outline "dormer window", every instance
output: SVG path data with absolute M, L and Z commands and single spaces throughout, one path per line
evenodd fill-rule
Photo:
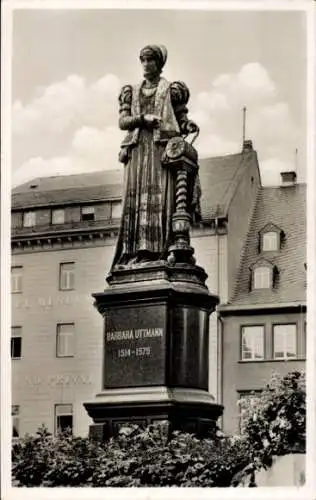
M 263 267 L 258 267 L 254 269 L 254 273 L 253 288 L 256 289 L 266 289 L 271 287 L 271 270 L 269 267 L 261 266 Z
M 268 232 L 263 234 L 262 241 L 262 250 L 265 251 L 275 251 L 279 249 L 279 242 L 278 233 L 274 231 L 270 231 Z
M 260 259 L 250 267 L 250 271 L 251 273 L 250 290 L 270 289 L 276 286 L 279 274 L 277 267 L 270 262 L 265 259 Z
M 258 253 L 275 251 L 279 251 L 281 247 L 284 240 L 284 232 L 280 228 L 273 224 L 269 223 L 259 232 L 259 236 Z

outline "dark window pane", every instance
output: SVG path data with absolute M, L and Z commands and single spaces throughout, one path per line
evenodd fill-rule
M 62 416 L 57 416 L 57 430 L 62 432 L 70 429 L 72 432 L 73 422 L 73 416 L 71 415 L 60 415 Z
M 15 338 L 11 338 L 11 358 L 21 358 L 21 350 L 22 338 L 20 337 L 13 337 Z
M 91 221 L 95 220 L 95 211 L 94 206 L 86 206 L 81 208 L 81 220 L 84 221 Z

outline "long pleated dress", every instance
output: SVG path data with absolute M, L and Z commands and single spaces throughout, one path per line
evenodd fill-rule
M 153 261 L 166 258 L 168 247 L 171 242 L 172 233 L 171 222 L 175 207 L 175 175 L 162 164 L 162 156 L 167 142 L 154 142 L 153 131 L 141 126 L 139 132 L 137 144 L 130 147 L 128 153 L 129 159 L 125 167 L 123 205 L 121 221 L 116 250 L 112 267 L 121 264 L 126 264 L 148 260 Z M 181 82 L 175 82 L 170 85 L 171 103 L 181 131 L 187 121 L 187 109 L 185 105 L 189 95 L 187 87 Z M 141 114 L 155 114 L 155 96 L 156 88 L 150 89 L 141 88 L 139 97 Z M 122 88 L 119 100 L 121 110 L 131 109 L 132 99 L 132 87 L 128 86 Z

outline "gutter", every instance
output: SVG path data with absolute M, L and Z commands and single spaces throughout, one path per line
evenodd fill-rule
M 231 304 L 219 305 L 217 309 L 220 316 L 224 316 L 235 315 L 240 315 L 244 313 L 257 313 L 269 311 L 275 312 L 279 311 L 283 309 L 291 309 L 295 311 L 306 311 L 307 306 L 306 301 L 293 301 L 295 302 L 271 303 L 245 304 L 239 305 L 229 305 Z

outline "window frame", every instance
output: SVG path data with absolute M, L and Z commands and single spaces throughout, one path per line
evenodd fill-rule
M 75 262 L 73 261 L 68 261 L 66 262 L 61 262 L 59 265 L 59 290 L 62 291 L 71 291 L 75 290 Z M 62 280 L 62 276 L 64 273 L 68 275 L 67 279 L 70 283 L 71 279 L 69 276 L 72 272 L 73 286 L 71 287 L 64 287 L 62 286 L 63 282 Z M 68 265 L 73 265 L 73 269 L 67 270 L 62 267 Z
M 54 435 L 58 434 L 59 429 L 58 424 L 58 417 L 68 416 L 72 416 L 72 421 L 71 432 L 73 435 L 74 425 L 74 412 L 73 403 L 56 403 L 54 406 Z M 61 407 L 71 407 L 71 413 L 57 414 L 57 409 Z M 64 432 L 67 427 L 61 431 Z
M 271 229 L 270 230 L 264 231 L 261 235 L 261 251 L 265 253 L 266 252 L 276 252 L 280 250 L 280 231 L 279 231 Z M 265 237 L 267 237 L 267 235 L 271 235 L 272 233 L 275 237 L 276 248 L 265 248 Z
M 259 238 L 258 241 L 258 252 L 259 254 L 263 254 L 271 252 L 278 252 L 282 249 L 283 241 L 284 243 L 285 234 L 283 230 L 278 226 L 271 222 L 268 222 L 258 233 Z M 268 233 L 276 233 L 277 237 L 277 248 L 272 250 L 268 249 L 264 249 L 263 243 L 264 241 L 264 235 Z
M 306 359 L 307 355 L 307 342 L 308 328 L 307 321 L 305 318 L 304 323 L 304 325 L 302 331 L 302 339 L 301 348 L 302 350 L 301 355 L 302 359 Z
M 263 323 L 252 323 L 250 324 L 246 324 L 240 325 L 240 332 L 239 353 L 239 361 L 242 362 L 261 362 L 266 360 L 266 325 Z M 262 341 L 263 353 L 262 358 L 250 357 L 252 358 L 243 358 L 243 330 L 246 328 L 258 328 L 258 327 L 262 328 Z
M 75 323 L 73 322 L 69 322 L 65 323 L 57 323 L 56 328 L 56 358 L 71 358 L 75 357 Z M 62 326 L 67 327 L 71 326 L 72 327 L 72 331 L 66 332 L 68 331 L 64 332 L 63 333 L 66 339 L 70 337 L 72 337 L 72 354 L 60 354 L 59 351 L 59 343 L 61 331 L 61 327 L 64 327 Z M 66 346 L 67 344 L 67 340 L 65 344 Z M 64 351 L 67 352 L 67 349 Z
M 36 225 L 36 211 L 34 210 L 29 210 L 23 212 L 22 224 L 23 228 L 28 228 L 35 227 Z M 25 224 L 26 220 L 26 216 L 30 215 L 31 213 L 32 215 L 32 223 L 30 224 Z M 34 217 L 34 221 L 33 219 Z
M 11 284 L 10 282 L 11 289 L 11 293 L 23 293 L 23 266 L 11 266 Z M 16 277 L 17 275 L 18 277 L 16 281 L 18 282 L 19 277 L 20 279 L 21 285 L 20 289 L 19 287 L 14 288 L 12 285 L 13 277 Z M 14 269 L 19 269 L 21 270 L 20 274 L 14 274 Z
M 55 208 L 51 209 L 51 225 L 56 226 L 61 225 L 65 223 L 65 209 L 63 208 Z M 63 214 L 63 221 L 61 222 L 54 222 L 54 213 L 56 213 L 57 212 L 62 212 Z
M 11 339 L 10 337 L 11 345 L 10 347 L 11 351 L 11 360 L 20 360 L 22 357 L 22 326 L 18 325 L 13 325 L 15 326 L 11 326 Z M 19 339 L 20 341 L 19 345 L 20 355 L 18 356 L 13 356 L 13 353 L 14 339 Z M 13 329 L 19 329 L 19 331 L 20 335 L 13 335 Z
M 96 212 L 95 205 L 81 205 L 80 208 L 80 220 L 83 221 L 89 221 L 91 222 L 96 220 Z M 88 217 L 86 218 L 83 216 L 90 216 L 88 215 L 93 215 L 93 217 L 92 218 Z M 86 213 L 83 213 L 85 209 L 89 209 L 88 210 Z M 91 211 L 89 211 L 90 208 Z
M 298 350 L 298 326 L 297 322 L 288 322 L 284 323 L 276 322 L 277 323 L 272 323 L 272 359 L 276 361 L 286 361 L 297 360 L 299 359 Z M 280 357 L 276 357 L 275 354 L 275 327 L 282 326 L 289 326 L 291 325 L 295 326 L 295 356 L 288 357 L 286 356 Z M 284 346 L 286 347 L 286 343 L 284 343 L 283 348 L 283 354 L 285 353 Z
M 23 212 L 20 210 L 12 210 L 11 213 L 11 223 L 12 229 L 19 229 L 23 227 Z
M 272 267 L 267 264 L 259 264 L 252 269 L 253 277 L 252 284 L 253 282 L 252 290 L 267 290 L 272 288 L 273 277 L 272 272 Z M 264 269 L 268 271 L 269 275 L 269 286 L 260 286 L 256 286 L 256 273 L 260 270 L 261 270 Z M 261 280 L 262 282 L 262 277 Z
M 122 200 L 114 200 L 112 201 L 111 202 L 111 217 L 110 215 L 111 220 L 117 220 L 121 218 L 123 207 Z M 113 216 L 113 206 L 115 205 L 119 205 L 121 210 L 119 216 Z

